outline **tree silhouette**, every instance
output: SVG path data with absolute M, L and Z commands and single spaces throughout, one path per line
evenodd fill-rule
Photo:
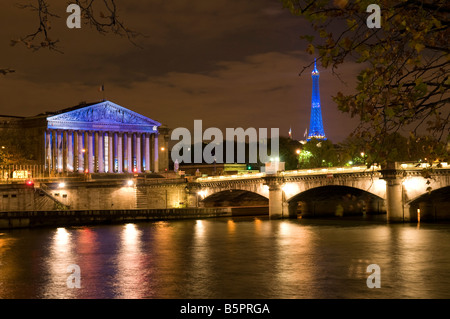
M 119 18 L 117 0 L 71 0 L 66 4 L 76 4 L 80 7 L 82 22 L 86 25 L 91 27 L 101 34 L 114 34 L 122 37 L 126 37 L 130 42 L 137 46 L 134 40 L 142 34 L 127 27 L 123 21 Z M 52 11 L 48 0 L 34 0 L 24 4 L 17 4 L 17 7 L 34 12 L 36 19 L 36 26 L 34 30 L 28 34 L 11 40 L 11 45 L 14 46 L 20 44 L 24 45 L 28 49 L 34 51 L 45 49 L 62 53 L 61 49 L 58 46 L 61 40 L 52 38 L 52 30 L 53 20 L 62 17 Z M 4 75 L 16 71 L 9 68 L 0 68 L 0 74 Z
M 381 9 L 381 28 L 368 28 L 367 19 L 370 14 L 366 12 L 367 6 L 374 1 L 357 0 L 353 1 L 341 0 L 328 1 L 320 0 L 280 0 L 293 14 L 309 19 L 320 39 L 311 34 L 302 36 L 309 43 L 306 51 L 319 57 L 323 67 L 330 67 L 335 74 L 339 66 L 345 62 L 355 62 L 364 67 L 357 77 L 356 94 L 346 94 L 339 92 L 333 97 L 340 110 L 360 119 L 360 123 L 353 135 L 364 141 L 366 150 L 378 155 L 385 148 L 386 140 L 390 135 L 403 129 L 408 129 L 411 141 L 417 140 L 420 131 L 426 131 L 433 141 L 449 143 L 450 95 L 450 69 L 449 28 L 450 6 L 448 0 L 381 0 L 377 2 Z M 448 151 L 444 150 L 445 154 L 439 153 L 442 149 L 437 145 L 429 152 L 434 154 L 430 160 L 448 156 Z M 380 157 L 375 159 L 380 163 L 387 160 Z

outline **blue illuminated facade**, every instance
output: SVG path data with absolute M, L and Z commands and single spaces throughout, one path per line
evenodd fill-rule
M 65 109 L 45 117 L 46 122 L 45 139 L 45 164 L 47 169 L 60 173 L 66 172 L 75 173 L 133 173 L 156 172 L 160 169 L 159 158 L 160 123 L 109 101 L 102 102 Z M 164 161 L 163 169 L 167 168 L 168 161 Z M 167 146 L 164 142 L 161 146 L 166 150 Z
M 15 130 L 19 130 L 23 137 L 18 143 L 25 147 L 36 164 L 43 165 L 44 171 L 51 175 L 83 173 L 105 173 L 109 174 L 116 173 L 132 174 L 141 173 L 156 173 L 160 171 L 166 171 L 169 167 L 169 135 L 170 129 L 158 122 L 138 113 L 107 100 L 99 102 L 89 103 L 83 102 L 78 105 L 57 111 L 43 113 L 30 117 L 0 116 L 0 124 Z
M 314 69 L 312 72 L 312 80 L 313 84 L 312 89 L 311 112 L 309 132 L 307 140 L 308 141 L 314 138 L 321 140 L 326 140 L 326 138 L 323 126 L 321 109 L 319 87 L 319 72 L 316 65 L 316 59 L 314 62 Z

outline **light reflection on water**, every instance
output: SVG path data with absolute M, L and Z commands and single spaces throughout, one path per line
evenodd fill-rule
M 369 224 L 356 221 L 284 220 L 271 221 L 263 218 L 226 218 L 222 219 L 193 220 L 101 226 L 7 231 L 0 233 L 0 298 L 450 298 L 450 225 L 422 224 L 420 228 L 410 225 Z M 368 275 L 367 266 L 371 264 L 378 264 L 381 269 L 381 288 L 368 289 L 366 282 Z M 68 276 L 67 267 L 72 264 L 80 265 L 81 272 L 81 289 L 69 289 L 66 284 Z

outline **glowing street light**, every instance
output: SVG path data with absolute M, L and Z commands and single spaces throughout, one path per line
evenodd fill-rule
M 133 180 L 128 180 L 127 183 L 128 186 L 133 186 L 134 184 Z
M 65 187 L 65 183 L 64 182 L 60 182 L 59 184 L 59 188 L 64 188 Z
M 302 150 L 298 149 L 296 150 L 296 154 L 298 154 L 299 155 L 301 151 Z

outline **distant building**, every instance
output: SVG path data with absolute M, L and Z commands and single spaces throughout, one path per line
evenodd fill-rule
M 54 112 L 48 112 L 31 117 L 0 116 L 0 127 L 4 130 L 20 130 L 23 141 L 27 140 L 26 146 L 37 164 L 45 165 L 45 169 L 54 173 L 139 173 L 165 171 L 169 166 L 169 129 L 158 122 L 109 101 L 104 101 L 95 103 L 83 103 L 74 107 L 64 109 Z

